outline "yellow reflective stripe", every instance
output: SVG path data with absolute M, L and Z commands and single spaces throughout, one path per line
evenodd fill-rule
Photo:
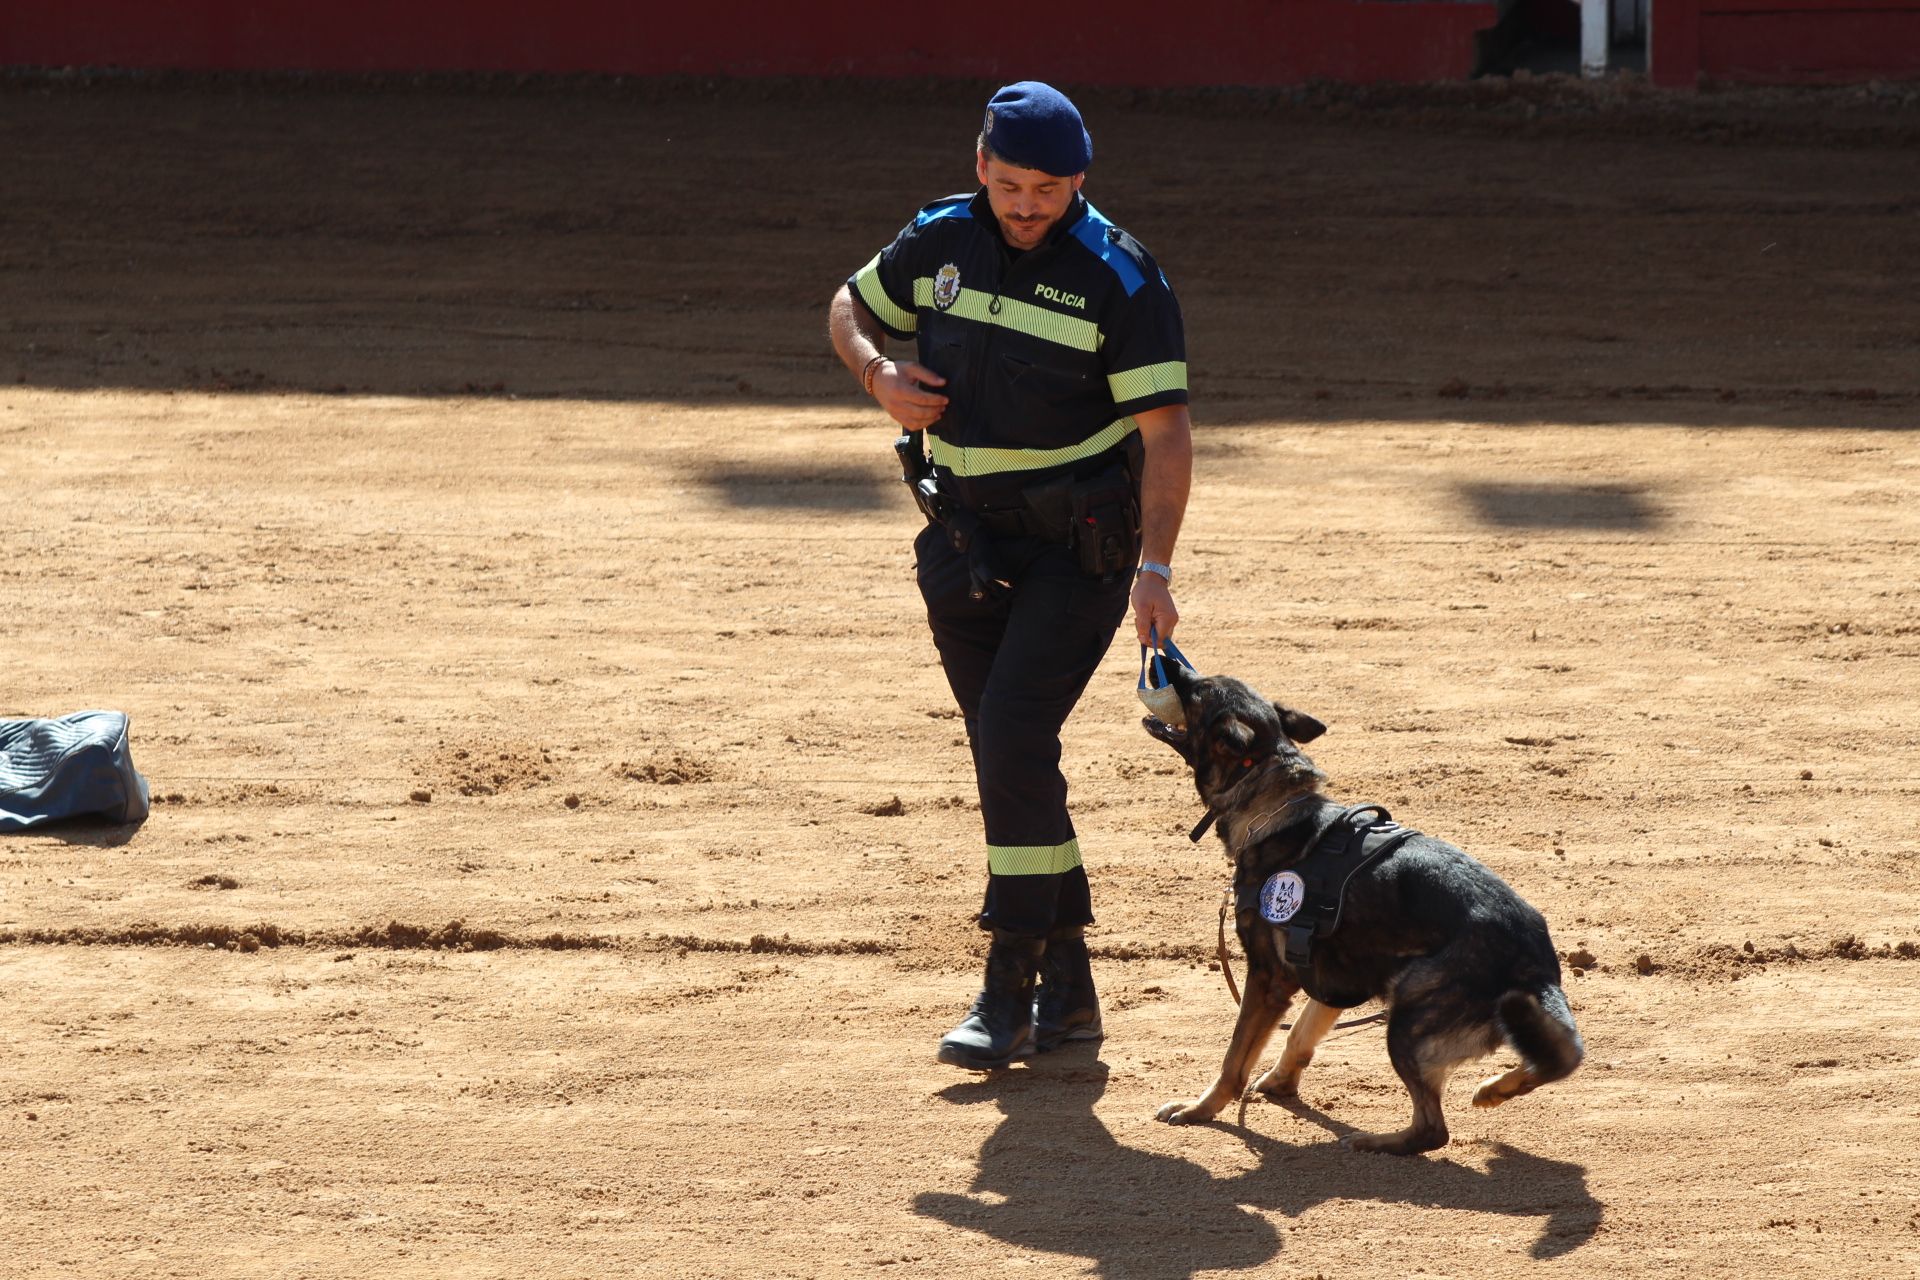
M 947 314 L 980 323 L 1008 328 L 1080 351 L 1096 352 L 1104 340 L 1097 326 L 1090 320 L 1060 314 L 1038 306 L 1003 296 L 998 299 L 998 311 L 994 312 L 992 295 L 961 287 L 952 305 L 942 310 Z M 914 281 L 914 302 L 916 307 L 934 308 L 934 282 L 932 277 L 920 277 Z
M 872 260 L 856 274 L 854 281 L 861 298 L 883 323 L 896 330 L 906 332 L 917 331 L 917 319 L 915 314 L 896 305 L 886 293 L 878 274 L 880 255 L 876 254 Z
M 1111 394 L 1116 404 L 1153 395 L 1163 391 L 1187 389 L 1187 364 L 1183 361 L 1172 361 L 1136 368 L 1107 375 Z
M 1024 875 L 1061 874 L 1083 864 L 1076 837 L 1062 844 L 1049 846 L 1006 846 L 988 845 L 989 869 L 994 875 Z
M 1078 444 L 1052 449 L 1029 449 L 950 445 L 929 431 L 927 435 L 933 461 L 956 476 L 971 477 L 1052 467 L 1094 456 L 1107 450 L 1137 429 L 1135 419 L 1128 417 L 1119 420 Z

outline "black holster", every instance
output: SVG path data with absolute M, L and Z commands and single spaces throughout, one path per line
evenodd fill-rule
M 921 431 L 903 432 L 893 444 L 902 467 L 903 478 L 917 507 L 929 523 L 945 524 L 949 516 L 949 504 L 938 489 L 931 461 L 924 451 Z
M 992 533 L 984 527 L 976 513 L 945 503 L 947 507 L 943 523 L 949 544 L 967 559 L 970 583 L 969 594 L 976 600 L 999 598 L 1011 590 L 1010 581 L 996 554 Z
M 916 504 L 928 523 L 941 525 L 952 548 L 969 560 L 970 593 L 976 601 L 1005 594 L 1011 588 L 994 552 L 992 538 L 976 514 L 954 504 L 939 488 L 933 465 L 923 449 L 921 432 L 906 432 L 896 438 L 894 447 L 902 465 L 903 477 Z

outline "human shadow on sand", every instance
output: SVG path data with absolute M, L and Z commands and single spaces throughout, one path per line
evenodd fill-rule
M 1278 1257 L 1285 1243 L 1265 1212 L 1295 1218 L 1327 1200 L 1369 1200 L 1426 1208 L 1462 1209 L 1545 1219 L 1529 1253 L 1536 1258 L 1558 1257 L 1580 1247 L 1597 1232 L 1603 1208 L 1589 1193 L 1583 1166 L 1541 1158 L 1499 1143 L 1484 1172 L 1439 1155 L 1407 1160 L 1352 1152 L 1336 1140 L 1354 1130 L 1301 1103 L 1286 1109 L 1333 1134 L 1328 1141 L 1298 1147 L 1243 1129 L 1236 1130 L 1259 1161 L 1254 1169 L 1220 1178 L 1190 1159 L 1133 1149 L 1118 1142 L 1093 1112 L 1109 1074 L 1089 1049 L 1065 1051 L 1029 1070 L 1000 1073 L 949 1087 L 939 1095 L 954 1104 L 996 1103 L 1007 1117 L 980 1149 L 978 1171 L 967 1195 L 924 1191 L 914 1199 L 915 1212 L 1022 1248 L 1088 1259 L 1097 1276 L 1183 1280 L 1198 1271 L 1251 1270 Z

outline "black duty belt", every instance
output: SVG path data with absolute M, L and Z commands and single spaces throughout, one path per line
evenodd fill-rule
M 1056 525 L 1052 525 L 1031 509 L 1024 506 L 1018 508 L 984 509 L 976 512 L 980 525 L 998 536 L 1025 536 L 1055 538 L 1063 536 L 1064 531 Z

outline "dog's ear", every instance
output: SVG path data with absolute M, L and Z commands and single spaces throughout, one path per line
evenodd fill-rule
M 1297 743 L 1310 743 L 1325 732 L 1326 726 L 1314 717 L 1276 704 L 1275 709 L 1279 716 L 1282 727 L 1289 739 Z

